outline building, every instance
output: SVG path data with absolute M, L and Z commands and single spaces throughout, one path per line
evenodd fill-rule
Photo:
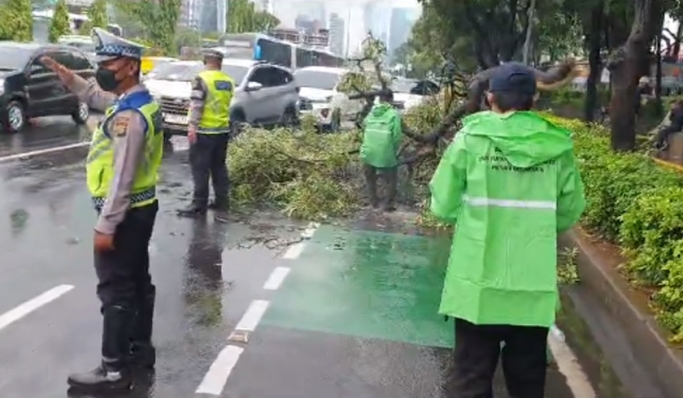
M 195 29 L 199 27 L 201 22 L 202 4 L 202 0 L 182 0 L 181 5 L 179 18 L 178 25 L 186 28 L 190 28 Z
M 392 55 L 395 50 L 404 43 L 408 41 L 414 21 L 411 23 L 412 9 L 404 8 L 392 8 L 387 47 L 388 54 Z
M 329 35 L 330 51 L 336 55 L 343 56 L 345 55 L 346 29 L 346 25 L 344 20 L 336 13 L 331 13 L 329 20 Z
M 206 33 L 219 31 L 218 26 L 218 21 L 217 17 L 218 11 L 218 2 L 212 1 L 203 1 L 201 7 L 201 16 L 198 28 L 202 33 Z

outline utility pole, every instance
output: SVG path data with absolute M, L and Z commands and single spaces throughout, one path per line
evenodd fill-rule
M 227 13 L 229 12 L 228 7 L 227 0 L 217 0 L 217 30 L 220 35 L 222 35 L 226 32 L 227 28 Z

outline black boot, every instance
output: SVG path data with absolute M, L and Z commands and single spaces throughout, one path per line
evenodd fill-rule
M 128 365 L 129 349 L 129 339 L 134 313 L 127 308 L 116 306 L 104 309 L 103 314 L 102 356 L 103 360 L 100 366 L 89 372 L 73 374 L 68 377 L 68 384 L 73 388 L 79 390 L 98 391 L 121 390 L 128 390 L 132 388 L 132 379 Z
M 182 217 L 197 217 L 205 215 L 207 211 L 207 206 L 199 204 L 195 202 L 184 209 L 178 210 L 177 214 Z
M 151 369 L 155 366 L 156 358 L 156 350 L 152 343 L 152 339 L 155 297 L 155 292 L 153 289 L 143 300 L 139 305 L 135 320 L 131 337 L 131 356 L 130 360 L 132 365 L 140 368 Z
M 226 198 L 216 198 L 215 200 L 210 202 L 208 206 L 209 209 L 216 210 L 220 210 L 225 211 L 229 210 L 229 200 Z

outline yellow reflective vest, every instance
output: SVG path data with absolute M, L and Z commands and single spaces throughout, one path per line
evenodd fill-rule
M 221 71 L 217 70 L 207 70 L 202 72 L 197 76 L 204 81 L 207 88 L 204 109 L 197 131 L 198 133 L 209 134 L 229 133 L 230 118 L 229 109 L 234 91 L 234 82 L 228 75 Z
M 114 141 L 109 131 L 105 130 L 109 121 L 119 112 L 132 109 L 141 113 L 146 122 L 146 146 L 143 159 L 136 174 L 131 191 L 131 207 L 140 207 L 153 203 L 156 199 L 156 189 L 158 170 L 161 164 L 163 152 L 163 132 L 157 128 L 157 121 L 159 113 L 159 106 L 148 91 L 139 91 L 126 96 L 106 111 L 105 118 L 94 132 L 86 162 L 87 185 L 96 208 L 100 209 L 104 203 L 112 182 L 115 177 L 114 168 Z

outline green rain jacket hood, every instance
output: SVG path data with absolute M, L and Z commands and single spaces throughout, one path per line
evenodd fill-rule
M 577 222 L 585 206 L 582 183 L 575 165 L 570 132 L 553 124 L 532 112 L 516 112 L 508 114 L 481 112 L 466 118 L 460 131 L 444 154 L 430 184 L 432 212 L 441 219 L 456 225 L 440 306 L 440 313 L 479 324 L 495 324 L 550 327 L 553 323 L 557 306 L 557 235 Z
M 505 114 L 499 114 L 492 112 L 483 112 L 466 117 L 463 122 L 466 127 L 467 132 L 473 136 L 486 136 L 514 167 L 527 168 L 555 159 L 566 153 L 571 152 L 573 147 L 569 131 L 560 128 L 531 112 L 517 112 Z
M 396 166 L 398 162 L 397 155 L 402 138 L 402 134 L 400 114 L 392 105 L 385 103 L 379 103 L 374 106 L 369 114 L 364 121 L 364 132 L 363 141 L 360 150 L 360 157 L 364 163 L 379 168 L 388 168 Z

